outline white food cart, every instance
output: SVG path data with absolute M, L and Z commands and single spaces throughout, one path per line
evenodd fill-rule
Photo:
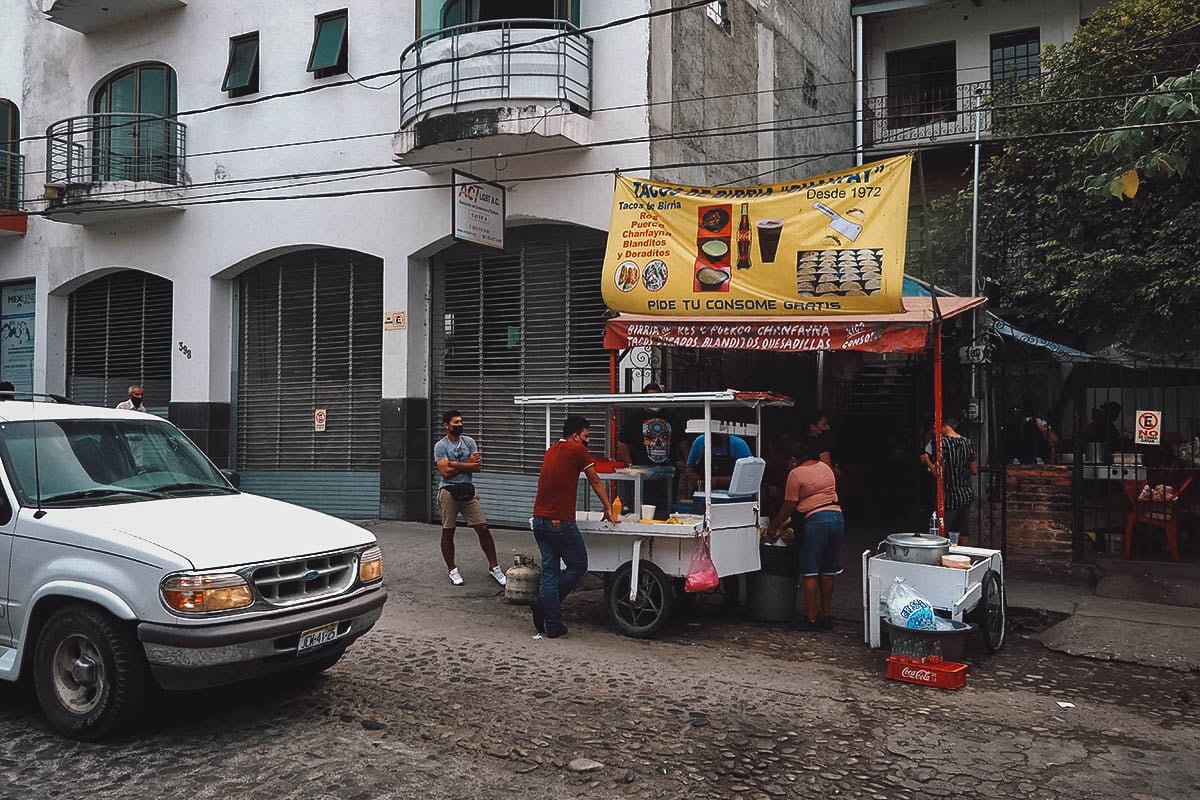
M 704 514 L 675 514 L 676 523 L 640 520 L 642 472 L 635 469 L 618 473 L 600 473 L 602 481 L 634 479 L 635 505 L 616 525 L 603 520 L 601 511 L 578 511 L 577 522 L 588 550 L 589 571 L 604 575 L 606 611 L 623 634 L 641 639 L 653 636 L 670 618 L 699 539 L 708 537 L 712 561 L 720 578 L 759 570 L 760 523 L 757 480 L 752 493 L 734 494 L 712 491 L 712 436 L 704 437 Z M 715 392 L 523 396 L 513 398 L 516 405 L 546 406 L 546 448 L 552 443 L 551 407 L 558 406 L 606 405 L 606 425 L 613 407 L 662 406 L 704 408 L 703 420 L 689 422 L 688 432 L 729 430 L 729 423 L 712 419 L 712 408 L 738 407 L 756 410 L 755 425 L 738 424 L 736 430 L 755 438 L 761 456 L 761 409 L 765 406 L 792 406 L 791 399 L 780 395 L 730 390 Z
M 961 546 L 951 546 L 948 553 L 970 557 L 971 566 L 965 569 L 895 560 L 885 552 L 864 551 L 862 555 L 863 572 L 864 640 L 874 649 L 881 645 L 882 621 L 887 618 L 886 597 L 896 578 L 902 578 L 936 609 L 947 612 L 952 620 L 962 622 L 965 616 L 974 615 L 982 633 L 984 643 L 990 653 L 998 651 L 1005 643 L 1007 614 L 1004 581 L 1003 558 L 999 550 Z

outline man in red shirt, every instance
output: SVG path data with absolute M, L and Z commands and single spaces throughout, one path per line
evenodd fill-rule
M 531 604 L 534 626 L 549 639 L 566 635 L 567 630 L 562 620 L 561 603 L 586 575 L 588 562 L 586 547 L 575 521 L 575 509 L 579 474 L 584 473 L 604 510 L 604 520 L 614 523 L 618 522 L 588 450 L 590 424 L 583 416 L 570 415 L 565 420 L 561 439 L 545 452 L 539 476 L 533 514 L 533 532 L 542 556 L 542 573 L 539 594 Z M 567 566 L 560 572 L 560 561 Z

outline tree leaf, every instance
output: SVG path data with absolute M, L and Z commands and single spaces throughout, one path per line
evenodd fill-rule
M 1129 169 L 1121 178 L 1121 193 L 1126 197 L 1131 199 L 1136 196 L 1139 186 L 1139 176 L 1136 169 Z

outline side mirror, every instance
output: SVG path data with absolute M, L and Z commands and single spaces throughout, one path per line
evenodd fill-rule
M 234 488 L 240 489 L 240 474 L 238 471 L 230 469 L 222 469 L 221 472 Z

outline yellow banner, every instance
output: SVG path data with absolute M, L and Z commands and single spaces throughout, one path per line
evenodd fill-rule
M 892 313 L 902 311 L 902 292 L 912 154 L 790 183 L 753 187 L 691 187 L 618 176 L 616 186 L 602 281 L 603 299 L 614 311 L 671 316 L 790 315 L 845 313 Z

